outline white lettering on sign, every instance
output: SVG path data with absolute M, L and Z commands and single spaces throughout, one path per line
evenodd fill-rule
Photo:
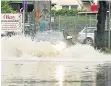
M 5 14 L 1 14 L 1 29 L 4 31 L 21 31 L 22 29 L 22 14 L 20 13 L 14 13 L 16 14 L 11 13 L 7 13 Z

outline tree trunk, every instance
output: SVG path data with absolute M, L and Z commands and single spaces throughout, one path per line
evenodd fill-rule
M 97 19 L 98 20 L 97 27 L 97 32 L 95 40 L 95 45 L 97 49 L 99 49 L 104 50 L 105 48 L 105 24 L 107 12 L 107 6 L 106 1 L 99 1 L 99 7 Z

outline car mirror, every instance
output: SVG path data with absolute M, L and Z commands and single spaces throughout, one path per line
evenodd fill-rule
M 67 39 L 72 39 L 72 36 L 67 36 Z

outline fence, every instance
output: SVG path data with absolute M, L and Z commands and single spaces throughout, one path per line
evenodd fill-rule
M 45 24 L 45 26 L 48 26 L 44 28 L 46 28 L 58 30 L 59 28 L 59 30 L 63 29 L 67 32 L 73 36 L 73 41 L 76 42 L 77 42 L 78 33 L 83 29 L 85 28 L 83 27 L 96 27 L 97 25 L 97 14 L 98 13 L 94 14 L 93 13 L 89 15 L 90 14 L 85 15 L 87 14 L 83 15 L 84 14 L 80 15 L 75 14 L 77 15 L 71 15 L 67 13 L 68 14 L 60 14 L 62 15 L 54 14 L 55 13 L 51 14 L 51 18 L 50 20 L 52 21 L 46 21 L 44 18 Z M 31 29 L 34 29 L 34 24 L 35 24 L 35 28 L 37 29 L 41 29 L 40 28 L 38 24 L 36 24 L 35 23 L 34 11 L 30 13 L 29 16 L 28 20 L 30 25 L 30 29 L 31 28 L 29 31 L 30 33 L 30 30 L 34 31 Z M 109 19 L 107 16 L 106 22 L 107 20 L 106 24 L 106 28 L 107 30 L 110 26 L 111 22 L 111 20 L 109 25 Z
M 54 22 L 50 23 L 52 24 L 51 27 L 52 25 L 52 29 L 63 29 L 73 36 L 73 41 L 75 41 L 76 43 L 77 39 L 76 41 L 78 33 L 79 32 L 86 26 L 89 27 L 96 27 L 97 20 L 96 19 L 96 15 L 89 16 L 83 15 L 84 16 L 72 15 L 65 14 L 63 15 L 56 15 L 52 16 L 54 17 Z

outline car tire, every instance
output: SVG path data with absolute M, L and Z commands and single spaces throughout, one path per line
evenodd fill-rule
M 86 38 L 84 41 L 84 43 L 89 45 L 93 45 L 93 40 L 90 38 Z

